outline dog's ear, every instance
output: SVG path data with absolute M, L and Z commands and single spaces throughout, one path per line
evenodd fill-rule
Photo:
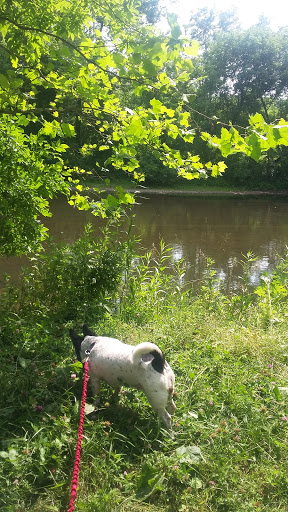
M 84 337 L 87 336 L 96 336 L 96 334 L 90 329 L 88 327 L 85 323 L 83 326 L 83 333 Z
M 76 352 L 77 358 L 80 362 L 81 360 L 81 344 L 84 338 L 81 336 L 77 335 L 77 334 L 73 329 L 69 329 L 69 334 L 73 343 Z
M 150 353 L 153 357 L 152 364 L 151 362 L 153 369 L 159 373 L 163 373 L 163 371 L 165 363 L 165 357 L 163 353 L 159 353 L 159 352 L 155 350 L 150 352 Z

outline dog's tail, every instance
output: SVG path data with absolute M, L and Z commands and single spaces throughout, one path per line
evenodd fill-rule
M 147 361 L 151 360 L 152 367 L 159 373 L 163 373 L 165 363 L 165 359 L 164 355 L 158 346 L 152 343 L 148 342 L 144 342 L 137 345 L 134 350 L 132 356 L 132 360 L 135 365 L 139 364 L 142 360 Z

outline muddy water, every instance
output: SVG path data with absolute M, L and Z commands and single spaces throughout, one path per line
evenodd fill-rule
M 154 245 L 158 246 L 161 238 L 172 247 L 173 257 L 176 261 L 185 258 L 187 270 L 187 279 L 197 281 L 202 274 L 207 256 L 214 260 L 217 275 L 228 290 L 237 287 L 237 277 L 242 270 L 239 262 L 248 251 L 253 251 L 258 257 L 257 261 L 253 264 L 250 279 L 251 284 L 257 284 L 263 271 L 272 269 L 280 258 L 285 255 L 288 242 L 288 198 L 270 197 L 216 197 L 149 195 L 142 193 L 137 198 L 138 203 L 134 208 L 134 234 L 141 236 L 143 250 L 148 250 Z M 45 221 L 51 232 L 57 240 L 74 241 L 83 231 L 84 224 L 91 222 L 97 227 L 100 222 L 88 213 L 75 210 L 60 198 L 52 204 L 53 217 Z M 8 261 L 3 258 L 0 262 L 0 273 L 4 271 L 14 275 L 25 260 L 16 258 Z

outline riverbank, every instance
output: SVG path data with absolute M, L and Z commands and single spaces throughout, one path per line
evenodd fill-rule
M 73 257 L 63 262 L 61 258 L 49 290 L 42 283 L 44 272 L 35 273 L 35 282 L 27 282 L 21 296 L 23 305 L 17 305 L 9 292 L 0 315 L 3 360 L 0 428 L 2 437 L 0 475 L 0 509 L 4 512 L 56 512 L 68 509 L 79 416 L 83 377 L 82 365 L 76 361 L 68 331 L 72 326 L 78 333 L 84 320 L 100 334 L 115 337 L 133 345 L 147 341 L 156 343 L 163 351 L 176 376 L 176 409 L 173 420 L 175 438 L 171 439 L 158 421 L 143 392 L 124 387 L 117 405 L 110 402 L 112 390 L 103 383 L 101 408 L 95 413 L 90 391 L 86 404 L 82 453 L 76 507 L 83 512 L 179 512 L 236 512 L 256 511 L 283 512 L 287 510 L 288 419 L 287 384 L 287 265 L 280 267 L 269 288 L 267 282 L 262 282 L 261 293 L 252 295 L 244 291 L 232 297 L 221 295 L 217 289 L 212 273 L 207 272 L 198 296 L 190 295 L 181 285 L 181 278 L 176 286 L 175 275 L 167 273 L 167 259 L 159 260 L 152 272 L 139 262 L 137 273 L 129 274 L 112 303 L 108 301 L 99 318 L 99 301 L 96 294 L 89 294 L 89 316 L 85 302 L 81 300 L 71 320 L 71 300 L 75 301 L 82 287 L 68 264 L 73 265 Z M 57 288 L 57 298 L 64 308 L 60 315 L 52 296 Z M 87 248 L 83 244 L 83 256 L 87 257 Z M 70 300 L 66 299 L 68 290 L 72 290 Z
M 114 188 L 121 186 L 126 192 L 138 194 L 153 195 L 165 195 L 176 196 L 180 195 L 193 196 L 229 196 L 233 197 L 264 196 L 262 197 L 269 196 L 284 197 L 288 196 L 288 190 L 261 189 L 257 190 L 235 188 L 216 184 L 210 185 L 206 182 L 203 184 L 199 182 L 190 182 L 182 180 L 181 183 L 176 183 L 170 186 L 165 186 L 161 185 L 157 186 L 153 185 L 145 185 L 125 179 L 115 179 L 108 183 L 98 180 L 89 180 L 84 183 L 92 192 L 95 187 L 108 192 L 113 192 Z
M 277 191 L 269 190 L 265 191 L 261 190 L 246 191 L 236 190 L 223 190 L 219 189 L 215 190 L 210 189 L 204 190 L 183 190 L 167 188 L 159 188 L 139 187 L 135 189 L 124 189 L 128 192 L 139 194 L 154 195 L 158 194 L 161 195 L 176 195 L 199 196 L 236 196 L 240 197 L 242 196 L 246 197 L 251 196 L 271 196 L 284 197 L 288 196 L 288 190 L 284 191 Z

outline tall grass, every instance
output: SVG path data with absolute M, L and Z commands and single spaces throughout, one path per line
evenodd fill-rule
M 118 405 L 110 405 L 111 389 L 104 384 L 102 405 L 99 411 L 93 411 L 91 396 L 87 401 L 78 495 L 76 510 L 106 512 L 115 511 L 189 511 L 206 512 L 286 511 L 288 502 L 287 455 L 288 414 L 287 285 L 288 259 L 284 259 L 272 275 L 264 274 L 261 285 L 254 291 L 244 285 L 237 295 L 225 296 L 216 282 L 212 261 L 208 259 L 206 270 L 197 292 L 184 281 L 185 261 L 174 264 L 171 250 L 164 242 L 141 258 L 133 258 L 133 244 L 127 242 L 107 247 L 107 239 L 94 241 L 91 231 L 75 247 L 55 249 L 25 277 L 19 291 L 9 286 L 1 294 L 1 422 L 0 509 L 4 512 L 67 511 L 79 417 L 83 372 L 75 358 L 68 335 L 68 327 L 79 328 L 84 320 L 100 334 L 117 337 L 132 344 L 150 340 L 157 343 L 164 352 L 176 375 L 177 407 L 174 418 L 175 439 L 171 440 L 156 418 L 143 394 L 138 390 L 123 389 Z M 107 279 L 99 288 L 91 280 L 102 272 Z M 113 265 L 107 254 L 117 261 L 113 282 Z M 249 263 L 246 258 L 246 278 L 249 273 Z M 76 269 L 73 258 L 82 264 Z

